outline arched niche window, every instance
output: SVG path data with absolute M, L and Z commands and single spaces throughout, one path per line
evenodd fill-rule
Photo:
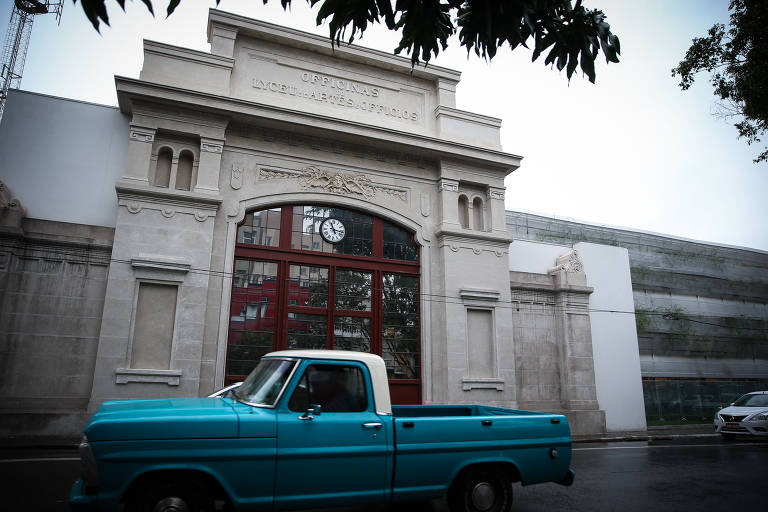
M 172 149 L 164 147 L 159 150 L 158 154 L 154 180 L 154 186 L 168 188 L 170 183 L 172 161 L 173 157 Z
M 194 158 L 193 154 L 189 150 L 185 150 L 180 153 L 175 187 L 178 190 L 183 190 L 187 191 L 191 190 Z
M 468 200 L 465 195 L 460 195 L 458 201 L 458 210 L 459 222 L 462 228 L 469 228 L 469 221 Z
M 473 229 L 481 231 L 484 229 L 483 216 L 483 202 L 481 198 L 477 197 L 473 201 Z

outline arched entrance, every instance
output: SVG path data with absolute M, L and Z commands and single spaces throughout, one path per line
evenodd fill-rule
M 420 366 L 419 249 L 411 233 L 385 220 L 353 210 L 321 205 L 288 205 L 247 213 L 237 232 L 226 366 L 226 383 L 244 379 L 262 355 L 273 350 L 321 348 L 364 351 L 381 355 L 386 363 L 393 403 L 420 403 Z

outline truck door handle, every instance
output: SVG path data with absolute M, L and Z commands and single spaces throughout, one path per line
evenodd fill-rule
M 362 424 L 362 428 L 365 429 L 373 429 L 378 430 L 382 428 L 382 423 L 376 422 L 368 422 Z
M 492 424 L 492 420 L 482 420 L 481 423 L 484 426 L 491 426 Z

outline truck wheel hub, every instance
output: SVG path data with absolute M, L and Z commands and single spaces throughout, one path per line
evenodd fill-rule
M 178 497 L 167 497 L 157 502 L 153 508 L 153 512 L 189 512 L 189 508 L 185 500 Z
M 472 491 L 471 496 L 472 504 L 477 510 L 484 511 L 490 509 L 494 503 L 495 495 L 493 488 L 488 482 L 481 482 L 476 484 Z

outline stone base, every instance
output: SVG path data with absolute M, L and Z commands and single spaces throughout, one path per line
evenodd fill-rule
M 572 436 L 592 434 L 606 434 L 605 410 L 573 410 L 560 412 L 568 418 Z

